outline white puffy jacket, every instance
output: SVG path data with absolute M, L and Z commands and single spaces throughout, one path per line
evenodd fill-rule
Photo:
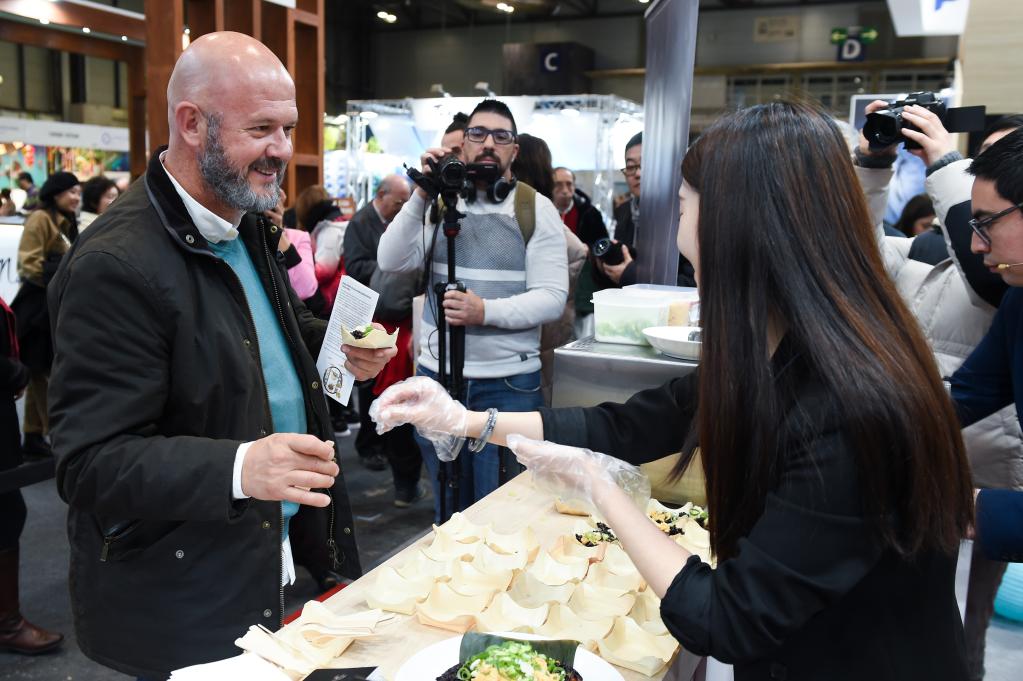
M 910 308 L 917 318 L 932 348 L 941 374 L 948 377 L 957 369 L 985 335 L 996 310 L 973 294 L 954 259 L 950 258 L 933 266 L 907 258 L 913 239 L 885 236 L 881 223 L 892 173 L 891 169 L 869 169 L 856 166 L 856 170 L 867 197 L 876 224 L 879 244 L 886 268 Z M 1014 404 L 962 430 L 976 487 L 1023 488 L 1023 438 Z M 972 177 L 965 172 L 968 162 L 959 162 L 935 171 L 927 180 L 927 189 L 944 232 L 945 217 L 951 207 L 971 199 Z

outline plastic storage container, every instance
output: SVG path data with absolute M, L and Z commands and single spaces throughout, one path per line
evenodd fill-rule
M 649 344 L 643 334 L 643 329 L 650 327 L 665 326 L 668 320 L 669 300 L 656 292 L 644 291 L 629 291 L 625 289 L 606 289 L 593 293 L 595 332 L 596 340 L 602 342 L 643 345 Z

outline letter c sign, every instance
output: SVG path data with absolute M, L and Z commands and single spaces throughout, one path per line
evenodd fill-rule
M 542 70 L 547 73 L 554 73 L 559 71 L 560 67 L 560 53 L 556 51 L 551 51 L 542 56 Z

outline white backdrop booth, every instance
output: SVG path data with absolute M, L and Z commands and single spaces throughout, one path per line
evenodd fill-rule
M 625 143 L 644 126 L 642 107 L 634 102 L 613 95 L 570 95 L 498 97 L 512 110 L 519 131 L 541 138 L 550 146 L 554 167 L 565 166 L 576 172 L 578 187 L 589 194 L 610 227 L 615 185 L 623 165 Z M 428 148 L 438 146 L 445 129 L 457 112 L 470 113 L 479 101 L 479 97 L 446 97 L 427 99 L 375 100 L 354 100 L 349 102 L 346 124 L 346 149 L 327 153 L 325 160 L 325 185 L 334 196 L 353 196 L 360 207 L 370 198 L 378 180 L 390 172 L 404 173 L 403 163 L 418 168 L 420 155 Z M 373 152 L 368 151 L 370 135 L 375 139 Z

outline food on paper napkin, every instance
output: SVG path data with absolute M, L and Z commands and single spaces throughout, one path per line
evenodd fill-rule
M 413 614 L 417 603 L 426 599 L 435 582 L 435 576 L 421 574 L 408 578 L 403 577 L 393 568 L 385 566 L 381 568 L 374 584 L 367 592 L 366 600 L 368 605 L 372 608 L 409 615 Z
M 589 566 L 589 561 L 585 559 L 570 559 L 572 562 L 563 562 L 556 559 L 546 551 L 541 551 L 534 563 L 527 568 L 526 573 L 532 575 L 541 582 L 550 586 L 559 586 L 571 582 L 581 581 L 585 576 Z
M 506 593 L 498 593 L 486 610 L 481 613 L 477 619 L 477 630 L 484 632 L 515 632 L 520 631 L 531 633 L 538 629 L 546 621 L 550 605 L 544 604 L 534 608 L 527 608 L 518 604 Z
M 447 583 L 439 583 L 434 586 L 426 600 L 416 606 L 416 616 L 420 623 L 460 633 L 464 633 L 475 624 L 476 616 L 484 610 L 490 602 L 495 592 L 492 591 L 471 596 L 462 595 L 452 590 Z
M 598 521 L 593 528 L 583 527 L 579 528 L 575 534 L 576 540 L 584 546 L 591 547 L 595 547 L 601 544 L 607 544 L 614 543 L 618 541 L 617 537 L 608 525 Z
M 610 634 L 604 639 L 598 642 L 598 648 L 601 656 L 609 662 L 649 676 L 654 676 L 670 661 L 678 647 L 677 641 L 669 635 L 657 636 L 646 631 L 633 620 L 627 617 L 618 617 L 615 622 Z
M 529 608 L 538 607 L 545 603 L 567 603 L 575 589 L 575 583 L 570 582 L 560 585 L 551 586 L 542 582 L 529 572 L 520 572 L 514 579 L 508 593 L 519 605 Z
M 614 617 L 610 616 L 599 617 L 592 619 L 584 619 L 570 609 L 567 605 L 559 604 L 553 604 L 550 608 L 546 622 L 536 630 L 537 634 L 553 638 L 563 638 L 570 637 L 580 641 L 583 646 L 592 650 L 596 650 L 598 641 L 604 638 L 610 631 L 614 622 Z
M 631 610 L 635 603 L 636 596 L 631 593 L 622 593 L 618 590 L 594 586 L 583 582 L 577 586 L 567 604 L 578 616 L 584 619 L 597 619 L 608 616 L 615 617 L 625 615 Z
M 376 328 L 371 324 L 350 331 L 346 326 L 342 324 L 342 340 L 344 344 L 354 347 L 377 349 L 396 347 L 398 332 L 397 328 L 393 333 L 389 334 L 384 330 Z
M 578 645 L 575 640 L 555 641 L 525 641 L 488 634 L 469 633 L 464 636 L 460 644 L 459 663 L 438 677 L 436 681 L 582 681 L 582 677 L 572 667 Z

